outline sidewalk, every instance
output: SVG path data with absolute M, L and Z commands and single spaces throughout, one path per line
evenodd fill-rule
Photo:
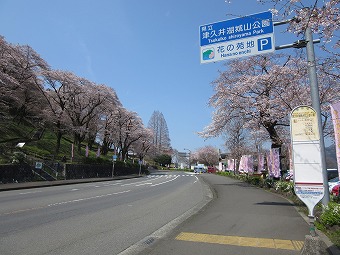
M 120 180 L 124 179 L 137 178 L 142 177 L 138 175 L 128 175 L 126 176 L 115 176 L 112 178 L 101 178 L 79 179 L 66 180 L 48 181 L 29 182 L 19 183 L 12 183 L 0 184 L 0 191 L 16 190 L 21 189 L 26 189 L 44 187 L 55 186 L 66 185 L 82 183 L 94 182 L 98 182 L 116 180 Z
M 310 246 L 303 248 L 309 235 L 309 224 L 289 201 L 282 197 L 238 180 L 211 174 L 203 174 L 199 176 L 210 186 L 214 194 L 214 199 L 198 213 L 194 215 L 173 230 L 170 235 L 159 238 L 157 233 L 149 236 L 140 243 L 141 247 L 135 247 L 138 253 L 130 252 L 124 252 L 120 254 L 129 255 L 135 254 L 142 255 L 186 255 L 190 254 L 201 255 L 213 254 L 218 255 L 280 255 L 309 254 L 314 255 L 339 254 L 337 249 L 324 235 L 320 236 L 322 241 L 318 244 L 323 248 L 316 250 Z

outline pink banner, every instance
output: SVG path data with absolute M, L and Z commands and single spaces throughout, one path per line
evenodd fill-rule
M 271 153 L 271 149 L 270 151 L 266 153 L 266 157 L 268 172 L 268 176 L 271 177 L 272 175 L 272 161 L 271 157 L 272 159 Z
M 272 154 L 272 171 L 273 175 L 275 178 L 279 178 L 280 176 L 280 161 L 279 148 L 273 148 L 272 150 L 271 148 Z
M 245 168 L 244 164 L 245 160 L 245 156 L 244 155 L 242 156 L 241 157 L 239 164 L 239 173 L 241 173 L 245 172 Z
M 264 156 L 263 154 L 259 154 L 258 157 L 258 164 L 257 173 L 261 173 L 264 169 Z
M 333 124 L 334 130 L 335 142 L 337 161 L 339 177 L 340 175 L 339 167 L 340 165 L 340 102 L 338 102 L 330 105 L 332 117 Z
M 228 165 L 227 169 L 230 171 L 235 171 L 234 159 L 228 159 Z
M 239 166 L 239 172 L 249 173 L 253 173 L 253 159 L 252 155 L 243 155 L 241 158 Z
M 85 155 L 87 158 L 89 154 L 89 150 L 88 145 L 86 145 Z
M 99 146 L 96 154 L 96 157 L 99 157 L 100 155 L 100 148 Z
M 292 144 L 289 144 L 288 151 L 289 156 L 288 154 L 289 158 L 289 170 L 293 170 L 293 160 L 292 156 L 293 158 L 292 151 Z
M 247 155 L 247 172 L 251 174 L 254 173 L 254 163 L 253 156 L 251 155 Z

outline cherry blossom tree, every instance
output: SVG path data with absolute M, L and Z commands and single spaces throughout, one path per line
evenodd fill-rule
M 132 147 L 142 158 L 152 147 L 153 132 L 149 129 L 145 128 L 140 117 L 134 112 L 130 112 L 123 107 L 113 89 L 103 84 L 97 84 L 67 71 L 52 70 L 44 60 L 29 46 L 14 46 L 6 42 L 4 38 L 0 36 L 0 113 L 6 117 L 14 116 L 20 118 L 34 117 L 43 120 L 55 133 L 57 138 L 56 155 L 59 151 L 61 139 L 64 134 L 73 134 L 74 142 L 78 147 L 79 152 L 83 141 L 87 140 L 90 148 L 98 136 L 102 141 L 102 149 L 105 153 L 112 147 L 121 154 L 121 158 L 125 158 Z
M 142 135 L 132 146 L 133 151 L 135 152 L 140 160 L 143 160 L 150 150 L 153 150 L 153 145 L 154 147 L 153 140 L 153 132 L 152 130 L 148 128 L 144 128 L 141 133 Z
M 120 104 L 117 96 L 114 90 L 104 85 L 98 85 L 83 78 L 77 76 L 70 72 L 49 70 L 42 73 L 45 80 L 45 85 L 46 91 L 45 95 L 49 103 L 49 107 L 46 111 L 46 116 L 54 126 L 57 137 L 57 146 L 56 151 L 58 152 L 62 135 L 65 131 L 74 133 L 74 141 L 80 151 L 82 141 L 90 134 L 95 137 L 96 128 L 102 113 L 109 107 L 113 108 Z
M 192 157 L 192 161 L 195 161 L 208 166 L 213 166 L 219 162 L 219 153 L 218 149 L 212 146 L 206 146 L 201 148 L 200 148 L 193 152 L 191 156 Z
M 49 65 L 29 46 L 12 45 L 6 42 L 4 38 L 0 36 L 0 106 L 3 113 L 9 113 L 20 122 L 23 118 L 30 117 L 35 117 L 40 110 L 40 109 L 44 107 L 45 102 L 40 91 L 41 87 L 41 83 L 38 77 L 39 70 L 49 69 Z
M 267 6 L 272 6 L 272 11 L 279 21 L 284 20 L 291 19 L 287 31 L 303 38 L 307 27 L 310 27 L 315 35 L 319 38 L 321 38 L 321 43 L 316 45 L 325 52 L 321 55 L 318 61 L 318 66 L 331 64 L 333 67 L 330 74 L 339 77 L 339 53 L 338 49 L 340 48 L 339 32 L 340 24 L 340 0 L 328 0 L 320 1 L 316 0 L 312 1 L 308 0 L 284 0 L 286 1 L 278 0 L 259 0 L 258 2 Z
M 44 87 L 41 91 L 45 97 L 48 103 L 48 107 L 43 110 L 44 117 L 47 122 L 54 132 L 56 134 L 57 140 L 55 151 L 56 155 L 59 153 L 60 145 L 63 134 L 67 133 L 71 128 L 72 123 L 70 119 L 66 113 L 66 107 L 68 99 L 67 88 L 67 84 L 71 84 L 75 78 L 73 74 L 69 72 L 54 70 L 44 70 L 41 74 L 44 80 Z
M 273 7 L 272 11 L 275 15 L 279 16 L 283 19 L 294 18 L 293 22 L 291 22 L 288 31 L 293 32 L 299 34 L 304 33 L 307 26 L 311 27 L 313 31 L 323 38 L 329 40 L 333 38 L 335 34 L 334 34 L 340 27 L 340 11 L 339 0 L 328 0 L 320 1 L 316 0 L 312 1 L 308 0 L 258 0 L 259 3 L 272 5 Z M 337 44 L 339 41 L 337 39 Z
M 112 121 L 111 117 L 113 116 L 117 109 L 121 108 L 122 106 L 121 102 L 120 102 L 116 93 L 113 89 L 104 85 L 100 85 L 97 89 L 99 89 L 101 96 L 102 94 L 103 100 L 96 110 L 97 116 L 90 121 L 87 134 L 87 137 L 89 148 L 91 148 L 101 130 L 106 130 L 103 125 L 104 122 L 106 126 Z M 103 154 L 106 154 L 105 150 Z M 111 147 L 107 147 L 107 149 L 109 148 Z
M 218 79 L 213 82 L 215 93 L 210 99 L 209 104 L 216 109 L 213 115 L 212 123 L 201 132 L 199 134 L 204 137 L 218 136 L 227 130 L 233 121 L 241 120 L 249 130 L 258 129 L 265 131 L 272 142 L 272 148 L 280 148 L 284 142 L 288 132 L 289 122 L 289 116 L 292 109 L 299 105 L 310 105 L 311 103 L 309 88 L 307 77 L 307 63 L 302 58 L 279 54 L 250 57 L 245 59 L 236 59 L 225 63 L 226 71 L 221 71 Z M 340 88 L 335 79 L 331 79 L 324 74 L 326 73 L 320 73 L 319 77 L 321 106 L 325 110 L 330 102 L 339 97 Z M 327 119 L 328 114 L 324 112 L 323 117 L 324 126 L 328 124 Z
M 150 134 L 145 128 L 141 119 L 136 112 L 129 111 L 123 107 L 119 107 L 116 111 L 113 117 L 113 121 L 111 126 L 115 128 L 110 130 L 110 135 L 113 142 L 114 150 L 119 154 L 121 159 L 123 160 L 127 159 L 128 153 L 131 148 L 139 142 L 146 141 L 146 140 Z
M 101 112 L 99 107 L 109 98 L 108 95 L 112 95 L 112 93 L 110 94 L 109 88 L 103 85 L 97 85 L 94 83 L 83 78 L 78 78 L 75 83 L 69 84 L 68 89 L 68 94 L 69 98 L 67 102 L 66 108 L 66 112 L 71 121 L 73 125 L 74 139 L 75 144 L 78 146 L 78 150 L 80 153 L 81 142 L 85 140 L 87 134 L 88 134 L 91 122 L 95 119 L 98 120 L 100 117 Z
M 226 133 L 226 138 L 225 145 L 228 150 L 229 150 L 230 156 L 234 159 L 240 159 L 242 155 L 249 154 L 249 148 L 248 144 L 247 135 L 246 136 L 247 129 L 243 127 L 245 126 L 244 119 L 239 118 L 241 119 L 236 119 L 230 122 L 230 125 L 228 125 L 228 130 Z

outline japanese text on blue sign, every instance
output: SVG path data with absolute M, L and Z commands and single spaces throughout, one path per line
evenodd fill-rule
M 200 26 L 200 46 L 203 46 L 218 43 L 246 38 L 256 36 L 273 33 L 273 29 L 272 12 L 264 12 L 262 13 L 256 14 L 248 16 L 241 18 L 233 19 L 205 25 Z

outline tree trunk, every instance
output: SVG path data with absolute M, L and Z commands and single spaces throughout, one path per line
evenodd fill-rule
M 57 129 L 55 133 L 57 138 L 57 141 L 55 151 L 56 155 L 58 154 L 60 149 L 62 136 L 63 134 L 61 130 L 61 122 L 58 120 L 56 124 L 56 127 Z
M 59 129 L 56 134 L 57 138 L 57 141 L 55 150 L 56 156 L 59 152 L 61 143 L 62 136 L 62 133 Z

